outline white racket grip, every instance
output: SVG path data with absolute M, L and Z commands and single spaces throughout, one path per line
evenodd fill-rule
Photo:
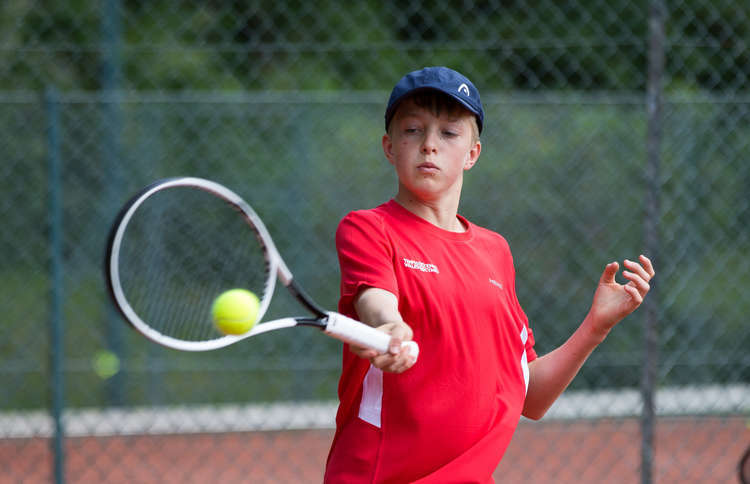
M 342 341 L 359 346 L 368 347 L 376 350 L 381 353 L 387 353 L 390 341 L 390 335 L 339 313 L 333 312 L 329 312 L 327 325 L 325 331 L 328 334 Z M 414 341 L 406 341 L 401 344 L 409 348 L 409 354 L 416 360 L 419 354 L 419 345 Z

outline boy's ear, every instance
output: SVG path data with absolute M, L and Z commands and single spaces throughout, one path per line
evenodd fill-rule
M 464 170 L 469 170 L 475 165 L 478 160 L 479 156 L 481 152 L 481 141 L 477 140 L 467 154 L 464 165 Z
M 393 144 L 389 135 L 387 133 L 382 136 L 382 145 L 384 153 L 389 162 L 393 165 L 394 164 L 392 150 Z

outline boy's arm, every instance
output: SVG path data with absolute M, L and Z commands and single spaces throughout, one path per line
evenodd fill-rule
M 413 339 L 413 333 L 411 329 L 403 320 L 398 309 L 398 301 L 396 296 L 390 292 L 379 288 L 369 287 L 360 291 L 353 302 L 358 318 L 362 322 L 379 329 L 391 335 L 390 349 L 387 354 L 379 354 L 374 350 L 350 345 L 351 351 L 362 358 L 369 359 L 374 366 L 388 372 L 400 373 L 411 367 L 415 361 L 409 354 L 408 348 L 402 348 L 400 343 Z
M 532 419 L 538 419 L 542 417 L 557 398 L 571 382 L 593 350 L 604 340 L 609 332 L 615 325 L 639 306 L 650 289 L 649 282 L 655 274 L 651 261 L 641 254 L 638 263 L 625 260 L 623 275 L 629 282 L 623 286 L 614 280 L 620 264 L 614 262 L 607 265 L 600 280 L 589 312 L 579 327 L 565 343 L 551 352 L 529 363 L 529 385 L 522 415 Z

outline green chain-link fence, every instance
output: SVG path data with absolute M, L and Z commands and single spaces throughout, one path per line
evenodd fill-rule
M 404 73 L 426 65 L 448 65 L 467 74 L 481 90 L 487 113 L 480 164 L 467 174 L 461 214 L 506 236 L 515 255 L 519 296 L 535 331 L 539 354 L 561 344 L 583 318 L 601 269 L 609 261 L 648 252 L 656 259 L 658 276 L 648 305 L 623 322 L 593 355 L 562 399 L 540 423 L 523 422 L 495 476 L 498 482 L 731 482 L 744 447 L 750 443 L 750 323 L 750 6 L 742 0 L 614 1 L 341 2 L 76 0 L 67 2 L 15 0 L 0 3 L 0 312 L 0 482 L 320 482 L 331 433 L 341 346 L 313 332 L 269 334 L 214 353 L 182 354 L 155 346 L 126 329 L 106 298 L 101 266 L 107 229 L 120 205 L 137 189 L 159 177 L 190 174 L 218 180 L 244 196 L 263 217 L 294 273 L 324 305 L 335 308 L 339 278 L 332 236 L 339 219 L 350 210 L 375 206 L 395 193 L 395 179 L 381 152 L 382 116 L 389 89 Z M 270 311 L 281 316 L 299 309 L 280 291 Z

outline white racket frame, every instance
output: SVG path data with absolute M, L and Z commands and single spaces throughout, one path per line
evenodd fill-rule
M 121 284 L 118 260 L 124 234 L 133 215 L 143 203 L 157 192 L 176 187 L 188 187 L 200 189 L 213 194 L 231 204 L 240 210 L 258 236 L 264 248 L 269 270 L 269 274 L 256 320 L 261 321 L 270 304 L 278 277 L 284 286 L 292 288 L 293 275 L 279 253 L 267 229 L 258 215 L 238 194 L 218 183 L 198 177 L 179 177 L 158 182 L 146 189 L 132 201 L 120 219 L 110 242 L 108 268 L 112 294 L 123 314 L 134 327 L 146 337 L 161 345 L 183 351 L 206 351 L 221 348 L 262 333 L 278 329 L 294 327 L 300 324 L 300 320 L 290 317 L 256 324 L 252 330 L 241 335 L 225 335 L 212 340 L 196 341 L 188 341 L 175 338 L 162 334 L 143 321 L 129 303 Z M 320 327 L 329 335 L 346 342 L 361 346 L 371 347 L 382 353 L 387 353 L 390 342 L 389 335 L 339 313 L 326 311 L 325 325 Z M 418 356 L 419 348 L 415 341 L 404 342 L 414 359 Z

